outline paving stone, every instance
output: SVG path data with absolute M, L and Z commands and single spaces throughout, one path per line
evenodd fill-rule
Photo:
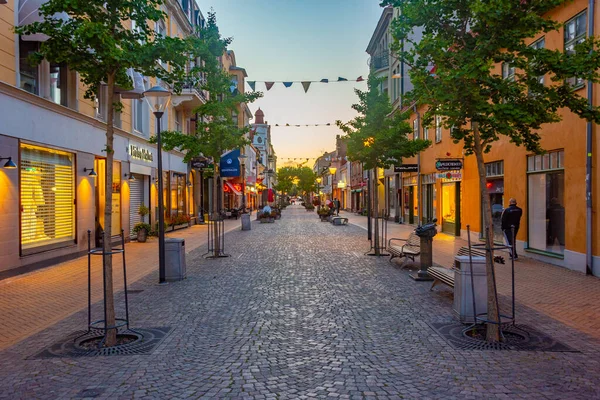
M 361 256 L 369 248 L 364 230 L 354 225 L 338 226 L 320 223 L 315 213 L 307 213 L 298 207 L 289 207 L 275 224 L 252 224 L 252 231 L 232 231 L 226 235 L 226 248 L 232 257 L 215 260 L 203 260 L 201 247 L 188 253 L 188 280 L 157 286 L 155 274 L 141 274 L 135 285 L 145 291 L 130 297 L 132 327 L 173 327 L 171 333 L 151 355 L 62 359 L 32 359 L 28 357 L 85 325 L 87 313 L 82 309 L 36 333 L 26 335 L 23 341 L 0 351 L 0 399 L 53 398 L 73 398 L 84 389 L 103 388 L 100 398 L 234 398 L 238 399 L 297 398 L 434 398 L 599 398 L 600 342 L 573 326 L 564 324 L 538 309 L 518 303 L 519 323 L 534 326 L 581 352 L 567 353 L 469 351 L 453 349 L 427 325 L 431 322 L 453 320 L 452 297 L 448 290 L 429 291 L 430 284 L 412 281 L 408 271 L 398 269 L 384 258 Z M 117 306 L 122 311 L 123 301 L 117 298 Z M 99 313 L 101 304 L 96 303 L 93 310 Z

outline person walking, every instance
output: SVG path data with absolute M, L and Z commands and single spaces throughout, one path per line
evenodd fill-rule
M 504 234 L 506 242 L 512 248 L 511 256 L 514 260 L 518 259 L 516 248 L 516 243 L 513 242 L 513 239 L 516 238 L 519 228 L 522 215 L 522 209 L 517 206 L 517 200 L 514 198 L 510 198 L 509 203 L 509 207 L 505 208 L 502 213 L 501 220 L 501 228 Z M 513 236 L 512 227 L 514 227 L 514 234 Z
M 334 206 L 336 211 L 336 215 L 340 216 L 339 215 L 340 206 L 340 202 L 337 198 L 335 199 L 334 200 Z

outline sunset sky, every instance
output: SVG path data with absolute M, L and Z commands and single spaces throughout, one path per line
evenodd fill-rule
M 368 56 L 365 50 L 381 14 L 378 0 L 198 0 L 205 17 L 213 7 L 222 35 L 234 39 L 230 49 L 235 50 L 237 65 L 246 69 L 249 81 L 295 81 L 310 80 L 317 81 L 327 77 L 330 81 L 340 78 L 355 79 L 361 75 L 366 79 L 368 74 Z M 279 166 L 286 162 L 285 158 L 315 157 L 334 149 L 336 134 L 342 134 L 334 124 L 337 119 L 346 121 L 354 117 L 355 113 L 350 107 L 356 100 L 354 88 L 366 89 L 366 83 L 347 82 L 343 83 L 313 83 L 306 95 L 300 83 L 295 83 L 288 89 L 279 82 L 267 93 L 264 83 L 258 82 L 255 89 L 264 93 L 264 97 L 249 106 L 254 113 L 259 107 L 265 112 L 265 118 L 272 127 L 272 141 L 279 160 Z M 311 124 L 332 122 L 332 127 L 274 127 L 275 124 Z

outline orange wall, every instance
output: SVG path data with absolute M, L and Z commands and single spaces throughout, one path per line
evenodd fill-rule
M 16 83 L 16 66 L 15 37 L 13 31 L 15 18 L 14 9 L 15 1 L 9 1 L 8 4 L 0 5 L 0 80 L 14 86 Z

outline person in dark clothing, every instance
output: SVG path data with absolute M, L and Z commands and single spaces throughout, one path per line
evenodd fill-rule
M 333 203 L 334 205 L 334 207 L 336 211 L 336 215 L 340 216 L 339 215 L 340 205 L 340 201 L 336 198 Z
M 514 237 L 516 238 L 519 228 L 520 224 L 520 220 L 522 216 L 522 210 L 519 206 L 518 208 L 516 199 L 512 198 L 509 201 L 509 207 L 503 210 L 501 218 L 501 228 L 504 234 L 507 243 L 512 247 L 512 251 L 511 258 L 518 259 L 518 256 L 516 250 L 516 243 L 513 243 L 513 235 L 512 228 L 514 225 Z

